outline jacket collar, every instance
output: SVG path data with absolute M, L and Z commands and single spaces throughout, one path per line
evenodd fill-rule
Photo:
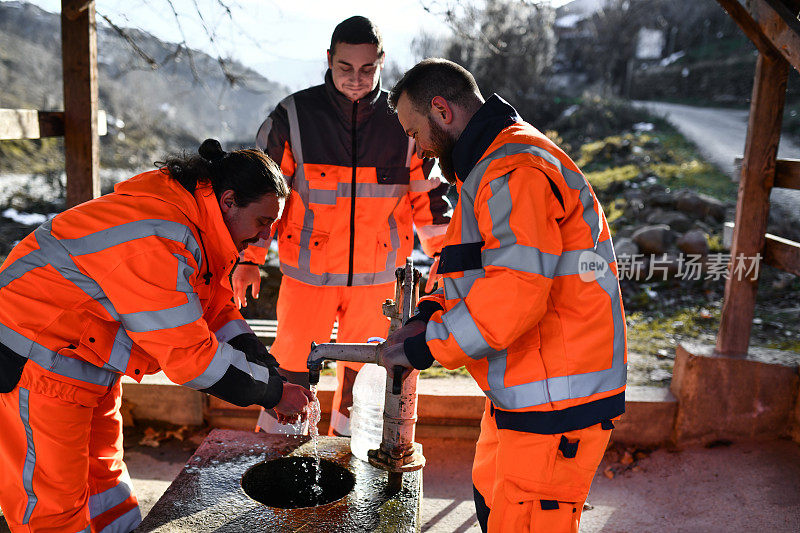
M 454 166 L 457 178 L 463 182 L 473 168 L 483 156 L 486 151 L 500 132 L 507 127 L 522 120 L 515 109 L 507 102 L 494 93 L 484 103 L 472 117 L 454 145 L 452 153 Z
M 351 125 L 354 102 L 337 90 L 333 82 L 331 70 L 329 68 L 325 75 L 325 81 L 324 83 L 325 91 L 337 112 L 348 126 Z M 381 83 L 380 77 L 377 86 L 369 93 L 358 101 L 356 123 L 361 124 L 373 114 L 376 108 L 376 105 L 381 95 Z

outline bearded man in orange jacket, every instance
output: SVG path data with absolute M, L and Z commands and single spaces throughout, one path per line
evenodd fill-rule
M 524 122 L 510 105 L 494 94 L 485 102 L 471 74 L 459 65 L 443 59 L 427 59 L 408 71 L 391 91 L 390 100 L 407 134 L 415 140 L 420 156 L 437 157 L 445 177 L 458 188 L 459 198 L 442 250 L 437 272 L 443 277 L 443 288 L 420 301 L 417 314 L 387 340 L 384 366 L 425 369 L 436 360 L 449 369 L 465 366 L 487 396 L 473 467 L 474 495 L 478 517 L 483 531 L 521 531 L 576 532 L 593 476 L 609 441 L 613 420 L 624 412 L 626 379 L 626 329 L 613 247 L 604 213 L 589 183 L 566 154 L 531 125 Z
M 37 229 L 14 248 L 0 268 L 0 494 L 3 515 L 13 532 L 59 531 L 66 532 L 132 531 L 142 519 L 123 457 L 120 377 L 126 374 L 137 381 L 162 369 L 169 379 L 241 406 L 258 405 L 275 410 L 280 420 L 289 423 L 304 415 L 311 394 L 306 388 L 282 382 L 275 361 L 247 325 L 233 302 L 228 276 L 243 248 L 270 232 L 288 192 L 277 165 L 259 150 L 223 151 L 216 140 L 205 141 L 198 156 L 169 158 L 163 168 L 138 175 L 117 185 L 114 192 L 69 209 Z
M 262 124 L 257 135 L 257 145 L 279 163 L 291 190 L 283 218 L 276 224 L 282 280 L 277 305 L 278 330 L 271 350 L 289 381 L 308 386 L 307 360 L 311 342 L 329 342 L 334 321 L 338 319 L 338 342 L 365 342 L 371 337 L 386 337 L 389 323 L 380 305 L 394 294 L 395 271 L 412 252 L 415 226 L 425 253 L 432 257 L 439 252 L 449 218 L 450 207 L 444 196 L 448 185 L 428 177 L 434 161 L 417 157 L 414 147 L 387 104 L 388 93 L 379 84 L 385 56 L 379 31 L 367 18 L 356 16 L 339 23 L 332 34 L 324 84 L 300 91 L 283 100 Z M 357 372 L 364 364 L 339 362 L 337 366 L 338 385 L 333 400 L 329 435 L 349 435 L 349 409 L 352 404 L 352 388 Z M 266 259 L 266 243 L 248 248 L 231 281 L 238 300 L 244 303 L 247 286 L 257 296 L 260 279 L 258 265 Z M 262 412 L 257 425 L 268 432 L 287 432 L 293 429 L 277 425 L 268 412 Z

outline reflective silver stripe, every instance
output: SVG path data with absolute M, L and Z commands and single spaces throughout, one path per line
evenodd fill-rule
M 503 350 L 487 356 L 487 361 L 488 365 L 487 372 L 487 382 L 491 390 L 506 388 L 504 381 L 507 363 L 507 350 Z
M 94 518 L 122 503 L 129 498 L 133 491 L 131 480 L 127 471 L 125 471 L 119 480 L 117 485 L 97 494 L 90 495 L 88 503 L 90 514 L 90 518 Z
M 312 203 L 328 205 L 335 205 L 337 200 L 337 190 L 314 189 L 310 189 L 309 192 L 309 202 Z
M 252 330 L 244 319 L 236 319 L 230 321 L 214 332 L 219 342 L 226 342 L 241 334 L 249 333 L 253 333 Z
M 141 512 L 138 505 L 116 519 L 99 532 L 101 533 L 129 533 L 139 525 L 142 521 Z
M 0 342 L 8 347 L 16 353 L 33 361 L 49 371 L 70 378 L 101 386 L 110 386 L 119 378 L 120 374 L 107 368 L 101 368 L 84 361 L 63 356 L 39 344 L 32 341 L 10 328 L 0 323 Z
M 450 333 L 445 325 L 441 323 L 433 321 L 429 321 L 427 325 L 426 332 L 426 343 L 432 340 L 441 340 L 443 341 L 449 338 Z
M 236 354 L 232 356 L 231 365 L 232 366 L 249 375 L 256 381 L 264 383 L 268 383 L 270 378 L 268 368 L 264 366 L 248 361 L 244 353 L 236 350 Z
M 449 300 L 458 298 L 461 299 L 465 298 L 476 280 L 485 277 L 485 273 L 484 269 L 476 269 L 463 272 L 463 276 L 458 278 L 452 277 L 443 277 L 444 283 L 444 290 L 445 298 Z
M 188 264 L 187 258 L 179 254 L 173 254 L 178 261 L 178 268 L 176 280 L 176 291 L 180 292 L 189 293 L 194 292 L 194 288 L 191 284 L 190 279 L 192 275 L 196 272 L 195 268 Z
M 609 264 L 616 261 L 615 255 L 611 239 L 604 240 L 606 241 L 599 242 L 597 248 L 589 249 L 571 250 L 563 252 L 555 271 L 555 276 L 574 275 L 581 273 L 580 265 L 581 255 L 587 252 L 593 252 L 600 256 Z
M 281 262 L 280 267 L 283 274 L 302 282 L 316 286 L 347 286 L 347 274 L 337 274 L 331 273 L 315 274 Z M 353 273 L 352 286 L 372 285 L 395 282 L 395 271 L 396 267 L 392 264 L 391 268 L 381 272 L 371 273 Z
M 542 252 L 536 247 L 515 244 L 502 248 L 482 250 L 482 261 L 485 267 L 490 265 L 498 267 L 503 267 L 523 272 L 539 274 L 552 280 L 561 256 Z
M 289 124 L 291 149 L 296 165 L 293 187 L 300 197 L 304 205 L 305 209 L 303 224 L 300 234 L 298 265 L 299 270 L 310 274 L 310 264 L 311 254 L 309 245 L 314 226 L 314 211 L 309 207 L 310 197 L 309 184 L 305 176 L 303 152 L 295 99 L 291 96 L 284 100 L 282 104 L 286 107 Z
M 446 328 L 452 335 L 463 352 L 473 359 L 480 359 L 490 354 L 497 353 L 486 341 L 471 316 L 465 302 L 461 300 L 452 308 L 442 315 L 442 320 Z
M 197 377 L 187 382 L 183 383 L 183 385 L 199 390 L 208 388 L 220 380 L 231 364 L 232 359 L 238 354 L 243 357 L 242 352 L 236 351 L 233 347 L 226 343 L 218 343 L 218 347 L 214 355 L 205 370 Z
M 356 183 L 356 196 L 360 198 L 399 198 L 405 195 L 408 191 L 410 185 L 404 184 L 391 184 L 369 183 Z M 352 183 L 338 183 L 336 192 L 339 197 L 344 197 L 349 198 L 352 193 Z
M 108 366 L 122 373 L 126 372 L 130 356 L 133 343 L 126 331 L 121 325 L 117 331 L 109 357 Z
M 248 374 L 256 380 L 266 383 L 269 381 L 269 373 L 266 367 L 247 361 L 245 354 L 226 343 L 220 341 L 216 352 L 211 361 L 203 373 L 199 376 L 183 384 L 189 387 L 200 390 L 210 387 L 219 381 L 226 372 L 230 366 L 232 366 Z
M 263 151 L 266 151 L 268 145 L 268 141 L 269 133 L 271 132 L 273 120 L 269 115 L 263 122 L 260 127 L 256 135 L 256 146 Z M 279 160 L 277 163 L 280 164 Z
M 148 332 L 174 328 L 193 323 L 201 318 L 203 313 L 197 293 L 186 294 L 188 301 L 184 304 L 171 308 L 154 311 L 143 311 L 119 315 L 120 319 L 126 330 L 134 332 Z
M 384 268 L 384 272 L 394 270 L 397 264 L 397 251 L 400 246 L 400 240 L 397 222 L 394 213 L 399 201 L 395 203 L 395 205 L 387 220 L 390 232 L 390 238 L 391 250 L 388 252 Z
M 517 238 L 510 227 L 510 217 L 512 209 L 512 200 L 508 184 L 509 174 L 493 179 L 489 184 L 492 194 L 487 203 L 488 210 L 492 221 L 492 234 L 498 241 L 501 248 L 515 244 L 517 242 Z
M 21 524 L 27 524 L 38 501 L 38 498 L 34 492 L 32 484 L 36 460 L 36 453 L 32 429 L 30 425 L 29 412 L 29 390 L 19 386 L 19 405 L 20 417 L 24 427 L 26 436 L 27 448 L 25 459 L 23 466 L 22 477 L 23 486 L 28 497 L 25 513 Z

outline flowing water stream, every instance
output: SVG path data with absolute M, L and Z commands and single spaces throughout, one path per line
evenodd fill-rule
M 311 490 L 319 497 L 322 493 L 322 488 L 320 482 L 321 471 L 320 458 L 318 452 L 318 443 L 319 431 L 317 427 L 321 417 L 321 409 L 319 401 L 317 397 L 317 385 L 311 385 L 310 388 L 313 398 L 308 407 L 309 411 L 308 415 L 309 433 L 312 439 L 313 452 L 315 461 L 314 465 L 316 473 L 315 483 Z

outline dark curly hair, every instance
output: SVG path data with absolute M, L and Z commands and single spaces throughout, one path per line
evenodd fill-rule
M 241 149 L 225 153 L 217 139 L 206 139 L 198 149 L 198 155 L 191 154 L 173 155 L 166 157 L 164 161 L 155 163 L 163 172 L 179 182 L 188 191 L 193 193 L 199 182 L 210 182 L 217 199 L 226 190 L 233 190 L 236 205 L 244 207 L 268 193 L 274 193 L 279 197 L 284 198 L 289 196 L 289 189 L 277 164 L 262 151 L 255 149 Z

